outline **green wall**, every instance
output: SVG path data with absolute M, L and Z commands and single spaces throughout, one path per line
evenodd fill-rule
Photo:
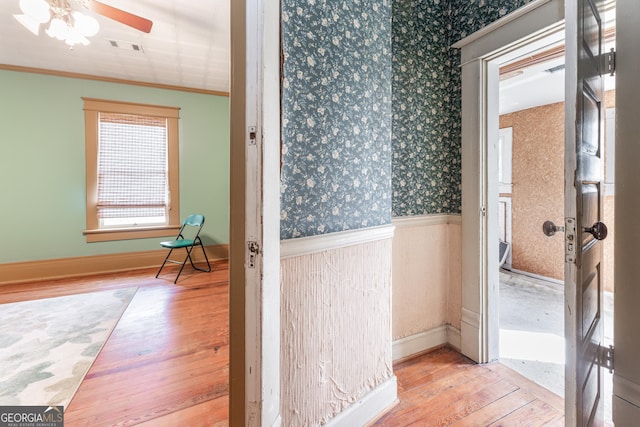
M 87 243 L 83 231 L 85 227 L 85 155 L 83 97 L 96 98 L 180 107 L 180 197 L 181 219 L 194 212 L 205 214 L 204 244 L 228 244 L 229 176 L 229 99 L 225 97 L 136 86 L 0 70 L 0 243 L 0 263 L 6 263 L 159 249 L 160 238 L 109 242 Z

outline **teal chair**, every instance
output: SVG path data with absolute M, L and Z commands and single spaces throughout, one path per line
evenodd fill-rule
M 167 262 L 181 265 L 179 272 L 174 281 L 176 283 L 188 259 L 193 269 L 205 272 L 211 272 L 211 267 L 201 239 L 199 235 L 203 227 L 205 219 L 203 215 L 191 214 L 186 219 L 182 225 L 178 235 L 175 240 L 169 241 L 164 241 L 159 244 L 163 247 L 169 249 L 169 252 L 155 277 L 158 278 L 163 268 Z M 195 265 L 191 256 L 193 249 L 197 246 L 201 246 L 208 268 L 208 269 L 199 268 Z M 186 249 L 186 256 L 184 261 L 180 261 L 169 259 L 173 250 L 182 248 Z

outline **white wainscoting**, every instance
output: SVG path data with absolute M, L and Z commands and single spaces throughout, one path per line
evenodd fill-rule
M 393 350 L 393 357 L 395 361 L 447 344 L 457 349 L 460 348 L 461 290 L 460 273 L 460 233 L 461 219 L 460 215 L 423 215 L 393 219 L 393 223 L 396 227 L 393 244 L 393 325 L 392 332 L 394 337 Z
M 397 401 L 397 384 L 392 365 L 391 318 L 391 269 L 393 225 L 281 241 L 281 320 L 282 330 L 281 347 L 282 425 L 364 425 Z

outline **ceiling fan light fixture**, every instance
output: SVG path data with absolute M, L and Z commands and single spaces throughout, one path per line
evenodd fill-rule
M 16 20 L 36 36 L 40 34 L 39 33 L 40 23 L 36 21 L 28 15 L 23 14 L 19 15 L 13 15 Z
M 85 37 L 90 37 L 96 35 L 99 30 L 99 25 L 98 21 L 94 18 L 77 11 L 72 12 L 73 22 L 74 20 L 73 29 L 81 35 Z
M 77 44 L 81 44 L 85 46 L 89 45 L 90 43 L 88 39 L 74 29 L 71 29 L 68 34 L 66 40 L 65 38 L 65 43 L 71 47 L 72 47 Z
M 66 40 L 68 36 L 69 32 L 69 27 L 67 23 L 62 19 L 60 17 L 56 17 L 51 20 L 49 27 L 46 31 L 47 35 L 58 40 Z
M 96 35 L 99 30 L 99 24 L 97 20 L 91 16 L 73 10 L 67 0 L 19 0 L 19 6 L 24 14 L 20 15 L 14 15 L 15 19 L 35 35 L 39 35 L 39 25 L 48 23 L 48 27 L 45 31 L 48 36 L 64 42 L 68 45 L 72 47 L 77 44 L 87 45 L 91 42 L 86 38 Z
M 48 22 L 51 16 L 50 7 L 49 3 L 44 0 L 20 0 L 19 4 L 20 8 L 24 14 L 34 21 L 40 23 L 44 23 Z

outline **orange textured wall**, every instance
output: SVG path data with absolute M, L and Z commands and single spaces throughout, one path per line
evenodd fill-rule
M 512 192 L 512 268 L 543 276 L 562 280 L 564 275 L 563 235 L 560 233 L 550 238 L 542 234 L 542 224 L 548 219 L 561 226 L 564 221 L 564 103 L 557 103 L 504 115 L 500 117 L 500 128 L 513 127 Z
M 562 226 L 564 215 L 564 103 L 557 103 L 504 115 L 500 117 L 500 128 L 513 127 L 513 187 L 512 200 L 513 222 L 512 226 L 513 240 L 513 268 L 531 273 L 562 280 L 564 273 L 563 233 L 548 239 L 541 231 L 542 224 L 547 218 Z M 614 285 L 614 262 L 613 253 L 614 231 L 614 196 L 606 196 L 604 200 L 604 221 L 608 228 L 609 234 L 604 243 L 603 263 L 604 267 L 603 275 L 604 289 L 613 293 Z M 605 93 L 605 108 L 615 108 L 615 90 Z

